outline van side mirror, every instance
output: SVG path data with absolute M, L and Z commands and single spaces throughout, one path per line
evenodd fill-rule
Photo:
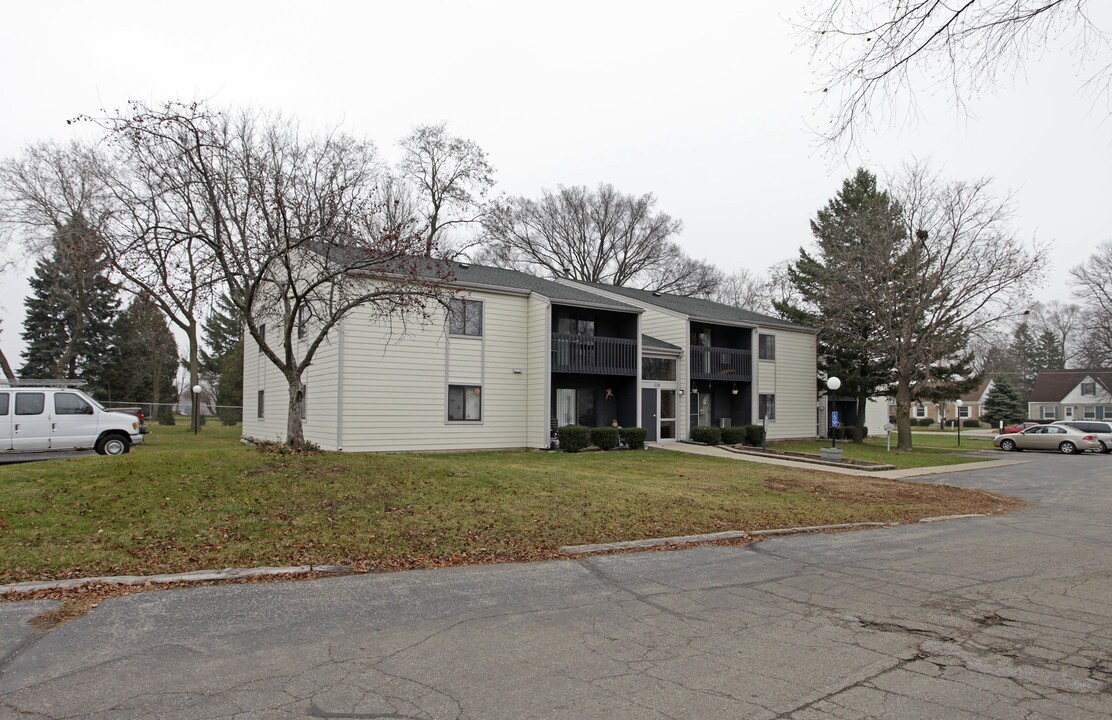
M 84 412 L 84 414 L 88 414 L 90 415 L 94 414 L 94 408 L 90 405 L 85 405 Z

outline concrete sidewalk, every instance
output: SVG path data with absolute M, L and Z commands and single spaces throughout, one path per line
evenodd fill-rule
M 734 460 L 840 474 L 892 479 L 899 479 L 972 470 L 999 468 L 1028 463 L 1028 460 L 1012 459 L 965 463 L 954 465 L 875 471 L 820 465 L 778 458 L 769 458 L 732 452 L 720 447 L 697 445 L 682 443 L 659 443 L 650 445 L 652 448 L 705 456 L 720 457 Z

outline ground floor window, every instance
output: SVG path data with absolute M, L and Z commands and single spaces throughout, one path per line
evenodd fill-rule
M 1083 419 L 1088 420 L 1092 420 L 1096 419 L 1096 406 L 1085 406 L 1083 409 Z
M 307 419 L 307 385 L 303 383 L 301 386 L 301 419 L 303 420 Z
M 264 404 L 265 390 L 258 390 L 257 397 L 257 418 L 262 419 L 264 418 Z
M 1040 419 L 1057 419 L 1057 409 L 1054 407 L 1050 407 L 1042 406 L 1040 409 Z
M 775 407 L 775 394 L 759 394 L 759 400 L 758 419 L 762 420 L 767 419 L 773 422 L 776 418 Z
M 965 405 L 958 407 L 958 417 L 963 418 L 969 418 L 971 413 L 971 408 Z
M 914 414 L 916 418 L 922 419 L 927 417 L 927 408 L 922 405 L 917 405 L 914 409 Z
M 556 393 L 556 414 L 557 426 L 582 425 L 590 427 L 596 425 L 595 410 L 595 389 L 565 389 L 557 388 Z
M 448 421 L 480 421 L 482 417 L 482 395 L 481 386 L 473 385 L 450 385 L 448 392 Z

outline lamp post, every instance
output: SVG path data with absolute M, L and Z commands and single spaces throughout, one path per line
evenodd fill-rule
M 826 386 L 830 392 L 837 391 L 841 386 L 840 378 L 833 376 L 826 381 Z M 836 431 L 837 426 L 832 423 L 832 447 L 836 448 Z M 837 417 L 832 410 L 831 417 L 832 419 Z M 830 396 L 828 392 L 828 409 Z
M 200 419 L 199 396 L 202 391 L 202 387 L 198 384 L 191 387 L 193 396 L 192 399 L 192 418 L 191 418 L 193 430 L 195 435 L 198 433 L 199 429 Z
M 960 447 L 961 443 L 961 430 L 962 422 L 960 413 L 960 409 L 964 404 L 962 399 L 959 398 L 955 400 L 956 412 L 955 410 L 957 427 L 957 446 Z

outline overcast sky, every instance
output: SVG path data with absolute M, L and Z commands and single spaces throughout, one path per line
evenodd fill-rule
M 993 177 L 999 193 L 1014 193 L 1019 235 L 1053 242 L 1055 250 L 1041 299 L 1068 299 L 1067 270 L 1112 236 L 1112 118 L 1081 87 L 1074 57 L 1052 48 L 1032 59 L 1022 76 L 1001 78 L 997 91 L 970 104 L 971 117 L 954 112 L 943 94 L 918 96 L 924 118 L 868 136 L 863 151 L 836 163 L 816 150 L 807 126 L 819 120 L 808 53 L 786 20 L 797 13 L 796 2 L 649 3 L 395 2 L 224 2 L 26 2 L 7 5 L 0 29 L 0 67 L 4 68 L 0 156 L 12 156 L 34 140 L 70 138 L 66 117 L 121 106 L 127 100 L 208 99 L 217 104 L 282 110 L 319 125 L 336 125 L 375 141 L 390 160 L 397 156 L 395 142 L 418 123 L 446 121 L 451 132 L 473 139 L 488 151 L 502 193 L 536 195 L 543 186 L 610 182 L 626 193 L 654 192 L 660 209 L 685 222 L 680 242 L 691 253 L 729 270 L 744 267 L 759 271 L 796 254 L 809 240 L 808 221 L 858 163 L 883 175 L 911 157 L 927 159 L 950 178 Z M 1 344 L 15 366 L 19 366 L 27 266 L 0 281 Z M 1097 25 L 1112 32 L 1112 2 L 1090 8 Z

